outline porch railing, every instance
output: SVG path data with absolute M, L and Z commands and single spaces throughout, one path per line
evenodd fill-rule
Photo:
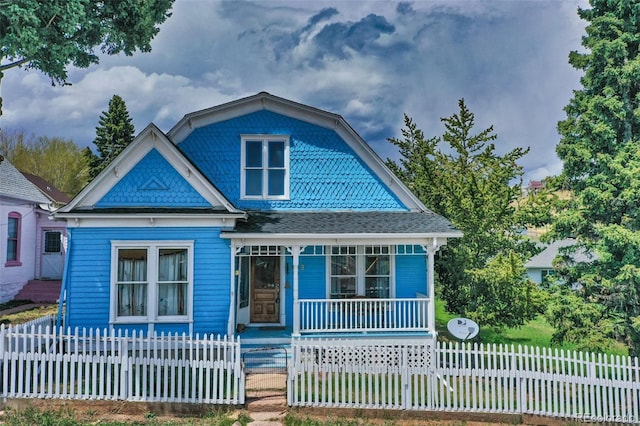
M 429 332 L 429 319 L 430 299 L 422 298 L 401 298 L 389 299 L 367 298 L 355 298 L 351 299 L 299 299 L 294 314 L 294 335 L 313 333 L 347 333 L 370 332 Z

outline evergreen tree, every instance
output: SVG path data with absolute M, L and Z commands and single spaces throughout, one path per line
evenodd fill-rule
M 96 137 L 93 143 L 96 145 L 98 153 L 97 157 L 89 158 L 90 163 L 90 174 L 93 179 L 96 176 L 133 141 L 135 130 L 124 101 L 120 96 L 114 95 L 110 101 L 108 111 L 103 111 L 100 117 L 98 127 L 96 127 Z
M 570 52 L 569 62 L 573 67 L 584 72 L 581 85 L 565 108 L 567 118 L 558 124 L 561 140 L 557 147 L 557 153 L 564 163 L 563 175 L 574 195 L 554 225 L 554 238 L 577 236 L 580 246 L 598 255 L 592 261 L 567 267 L 562 275 L 568 284 L 578 284 L 581 288 L 573 302 L 576 306 L 575 312 L 582 312 L 586 315 L 598 314 L 593 318 L 579 317 L 562 318 L 561 309 L 550 314 L 551 321 L 558 329 L 556 340 L 581 341 L 586 336 L 594 342 L 612 339 L 624 341 L 636 355 L 640 349 L 640 59 L 640 2 L 636 0 L 591 0 L 589 9 L 578 9 L 579 16 L 588 22 L 582 42 L 585 52 Z M 601 332 L 594 336 L 594 328 Z
M 463 101 L 459 100 L 459 113 L 441 119 L 447 129 L 443 136 L 426 139 L 411 118 L 405 116 L 405 127 L 402 131 L 403 139 L 390 139 L 391 143 L 399 147 L 401 156 L 399 164 L 388 159 L 387 163 L 428 207 L 451 220 L 464 234 L 463 238 L 450 240 L 437 259 L 436 268 L 440 294 L 451 312 L 468 316 L 484 325 L 503 326 L 519 326 L 536 315 L 542 310 L 542 294 L 524 273 L 523 262 L 532 252 L 533 248 L 521 235 L 522 224 L 517 222 L 521 215 L 516 215 L 516 205 L 521 196 L 521 184 L 517 183 L 522 175 L 522 168 L 516 162 L 529 151 L 518 147 L 502 156 L 497 154 L 493 142 L 496 138 L 492 127 L 473 135 L 475 118 Z

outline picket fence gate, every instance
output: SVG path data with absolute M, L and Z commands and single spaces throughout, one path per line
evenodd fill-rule
M 289 369 L 288 405 L 300 406 L 449 411 L 540 415 L 590 422 L 640 423 L 640 369 L 637 358 L 511 345 L 486 345 L 423 341 L 412 339 L 381 340 L 295 339 L 292 344 L 292 358 Z
M 242 369 L 239 338 L 209 335 L 190 337 L 184 334 L 164 334 L 145 335 L 135 332 L 93 329 L 66 329 L 45 325 L 46 321 L 19 326 L 0 326 L 0 368 L 1 372 L 0 395 L 5 398 L 52 398 L 126 400 L 130 401 L 204 403 L 237 405 L 244 403 L 245 385 L 244 373 Z

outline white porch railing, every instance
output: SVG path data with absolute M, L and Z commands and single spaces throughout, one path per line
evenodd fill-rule
M 302 299 L 297 301 L 297 309 L 294 309 L 294 335 L 309 333 L 347 333 L 370 332 L 430 332 L 428 317 L 429 319 L 430 300 L 425 298 L 406 298 L 388 299 L 366 298 L 355 298 L 353 299 Z

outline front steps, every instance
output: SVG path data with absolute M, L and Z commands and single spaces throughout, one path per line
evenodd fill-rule
M 51 280 L 31 280 L 22 288 L 14 298 L 14 300 L 28 300 L 38 304 L 56 304 L 60 297 L 61 281 Z

